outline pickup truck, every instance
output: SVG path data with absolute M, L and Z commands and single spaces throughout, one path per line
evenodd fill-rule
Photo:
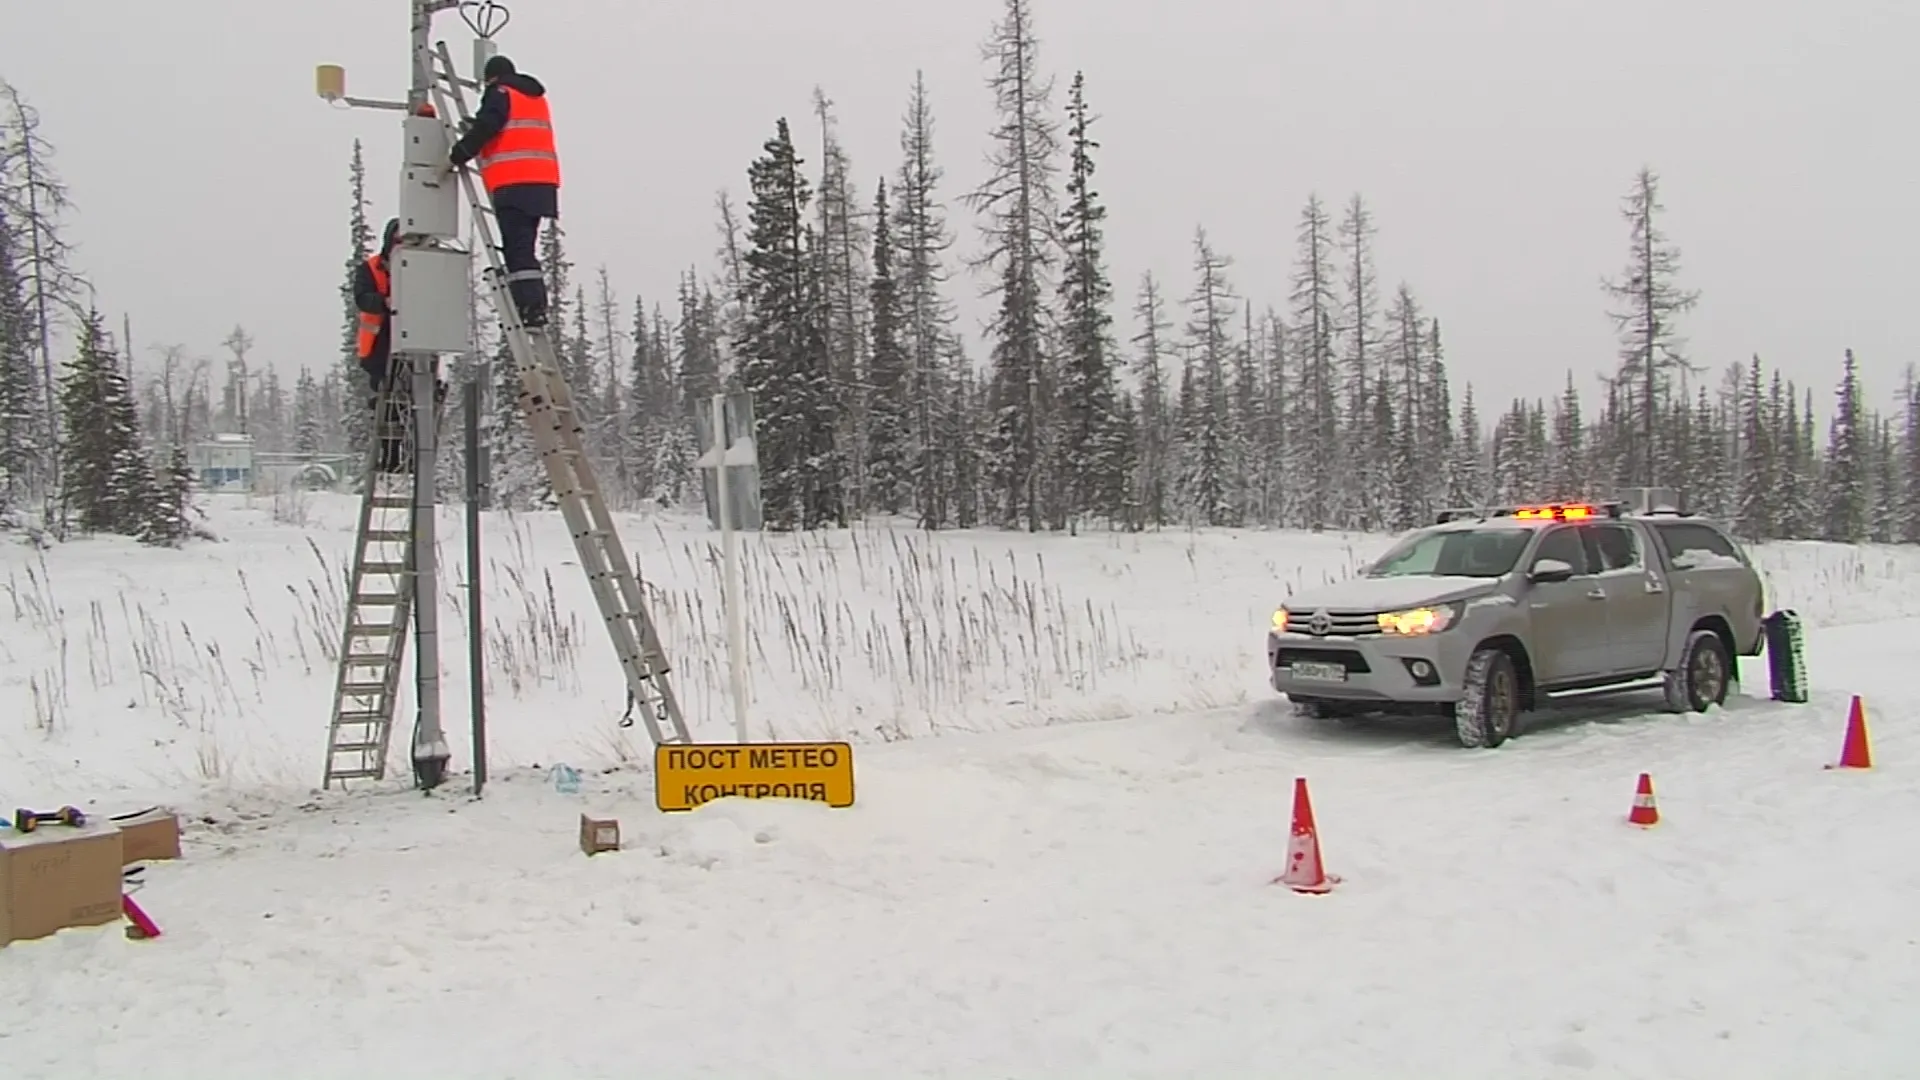
M 1274 614 L 1266 642 L 1270 682 L 1305 716 L 1346 719 L 1381 713 L 1431 713 L 1451 716 L 1460 745 L 1495 748 L 1519 732 L 1521 714 L 1542 708 L 1555 696 L 1660 687 L 1671 712 L 1701 711 L 1723 702 L 1737 675 L 1736 656 L 1758 656 L 1763 645 L 1763 587 L 1748 557 L 1728 533 L 1708 520 L 1682 513 L 1625 513 L 1619 503 L 1549 505 L 1441 515 L 1440 523 L 1412 531 L 1353 579 L 1290 596 Z

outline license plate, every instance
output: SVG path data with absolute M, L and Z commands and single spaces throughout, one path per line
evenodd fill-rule
M 1335 663 L 1297 662 L 1289 666 L 1293 678 L 1315 681 L 1345 682 L 1347 677 L 1347 670 L 1343 665 Z

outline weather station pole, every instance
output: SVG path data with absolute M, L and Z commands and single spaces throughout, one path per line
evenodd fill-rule
M 416 784 L 423 790 L 431 790 L 443 783 L 450 759 L 441 713 L 437 549 L 437 354 L 423 350 L 406 350 L 399 370 L 411 372 L 411 406 L 413 414 L 413 543 L 416 718 L 412 754 Z M 430 102 L 433 80 L 431 31 L 434 12 L 456 5 L 450 0 L 411 0 L 410 53 L 411 69 L 407 103 L 408 127 L 404 160 L 418 168 L 413 153 L 420 141 L 413 120 L 434 117 Z M 409 231 L 404 213 L 401 247 L 433 244 L 432 235 Z M 418 181 L 411 168 L 403 170 L 402 207 L 406 208 L 411 187 Z M 403 263 L 410 257 L 404 249 L 399 255 Z M 457 203 L 452 202 L 457 225 Z
M 435 77 L 431 33 L 434 14 L 460 6 L 460 0 L 410 0 L 410 74 L 406 99 L 402 103 L 347 96 L 344 68 L 321 64 L 316 71 L 316 93 L 331 104 L 402 112 L 403 139 L 399 199 L 400 239 L 392 254 L 391 351 L 393 379 L 408 372 L 413 426 L 410 563 L 416 702 L 412 757 L 416 786 L 428 792 L 443 784 L 451 756 L 442 719 L 439 670 L 439 569 L 436 556 L 438 363 L 440 355 L 465 351 L 470 345 L 470 253 L 459 249 L 459 195 L 446 170 L 450 135 L 430 103 Z

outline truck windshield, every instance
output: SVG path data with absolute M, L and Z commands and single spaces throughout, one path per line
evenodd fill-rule
M 1375 578 L 1402 576 L 1454 576 L 1488 578 L 1502 577 L 1513 569 L 1530 540 L 1532 529 L 1507 527 L 1462 531 L 1452 530 L 1421 533 L 1405 538 L 1367 569 L 1365 576 Z

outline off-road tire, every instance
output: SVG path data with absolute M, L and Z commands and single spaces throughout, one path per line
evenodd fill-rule
M 1497 748 L 1516 732 L 1521 700 L 1519 679 L 1513 660 L 1503 649 L 1482 647 L 1473 654 L 1467 666 L 1460 699 L 1453 707 L 1456 737 L 1463 748 Z
M 1733 681 L 1733 666 L 1725 643 L 1716 631 L 1698 628 L 1689 635 L 1679 668 L 1664 673 L 1663 689 L 1668 710 L 1675 713 L 1705 712 L 1710 706 L 1723 705 Z

